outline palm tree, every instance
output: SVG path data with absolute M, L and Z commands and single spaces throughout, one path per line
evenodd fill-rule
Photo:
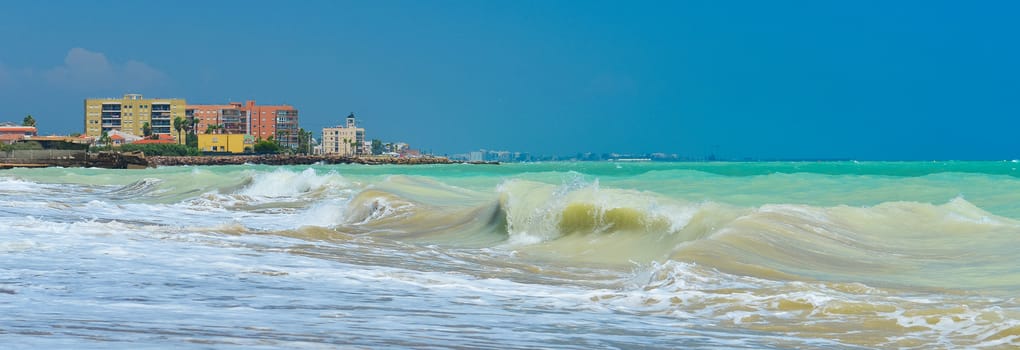
M 289 145 L 289 135 L 288 131 L 284 130 L 277 130 L 276 133 L 276 139 L 279 144 L 288 143 Z
M 205 134 L 209 134 L 218 133 L 215 131 L 222 129 L 222 125 L 213 124 L 209 124 L 206 129 Z
M 198 132 L 195 129 L 195 128 L 197 124 L 196 118 L 193 116 L 189 116 L 185 118 L 185 128 L 188 132 L 193 134 Z
M 149 122 L 144 122 L 142 128 L 143 136 L 146 138 L 150 138 L 152 135 L 152 129 Z
M 197 133 L 196 129 L 197 122 L 194 118 L 190 118 L 185 121 L 185 127 L 186 131 L 185 140 L 185 144 L 190 147 L 197 147 Z
M 36 126 L 36 122 L 34 118 L 29 113 L 23 120 L 23 126 L 35 127 Z
M 302 128 L 299 128 L 298 133 L 298 141 L 297 139 L 299 153 L 307 154 L 311 153 L 310 150 L 310 143 L 311 133 Z
M 101 134 L 100 138 L 98 139 L 98 143 L 104 145 L 99 149 L 104 149 L 108 150 L 112 147 L 111 143 L 111 139 L 108 134 L 108 132 L 104 130 Z
M 181 137 L 185 124 L 184 118 L 178 116 L 173 119 L 173 127 L 177 132 L 177 140 L 179 144 L 183 144 L 183 141 Z

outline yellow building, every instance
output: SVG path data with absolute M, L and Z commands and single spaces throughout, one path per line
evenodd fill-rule
M 172 123 L 175 117 L 186 118 L 185 113 L 186 99 L 173 99 L 145 98 L 139 94 L 127 94 L 120 98 L 94 98 L 86 99 L 84 104 L 85 124 L 85 135 L 99 138 L 102 133 L 116 130 L 138 136 L 144 136 L 143 127 L 145 123 L 149 123 L 153 134 L 160 134 L 171 135 L 178 138 L 178 143 L 183 143 L 183 137 L 179 137 Z
M 218 152 L 243 153 L 248 149 L 252 149 L 254 145 L 254 137 L 250 135 L 240 134 L 198 134 L 198 146 L 201 151 L 206 152 Z

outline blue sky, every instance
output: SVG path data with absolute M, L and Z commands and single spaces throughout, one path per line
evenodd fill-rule
M 1012 2 L 868 1 L 434 1 L 180 1 L 18 2 L 5 5 L 0 14 L 0 120 L 18 121 L 31 112 L 45 134 L 81 131 L 82 99 L 139 92 L 149 96 L 186 98 L 190 103 L 218 103 L 249 99 L 268 104 L 289 103 L 300 109 L 302 126 L 312 131 L 336 124 L 350 111 L 359 115 L 369 137 L 404 142 L 440 153 L 457 153 L 484 147 L 563 155 L 578 152 L 665 152 L 697 157 L 713 151 L 725 157 L 897 159 L 1020 159 L 1020 38 L 1019 4 Z

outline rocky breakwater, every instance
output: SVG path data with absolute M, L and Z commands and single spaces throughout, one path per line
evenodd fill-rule
M 439 157 L 405 158 L 375 157 L 358 157 L 323 155 L 291 155 L 270 154 L 266 155 L 239 155 L 217 156 L 150 156 L 146 158 L 150 166 L 183 166 L 187 165 L 194 166 L 257 164 L 268 165 L 295 165 L 324 164 L 369 164 L 373 165 L 388 164 L 404 164 L 408 165 L 425 164 L 449 164 L 454 163 L 447 158 Z
M 90 167 L 113 169 L 139 169 L 148 167 L 150 164 L 142 152 L 99 152 L 97 153 L 90 153 L 87 158 L 85 166 Z

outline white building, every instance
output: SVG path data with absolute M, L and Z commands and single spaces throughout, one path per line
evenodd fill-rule
M 323 128 L 322 133 L 322 142 L 321 144 L 322 154 L 359 155 L 368 153 L 370 145 L 365 142 L 365 129 L 356 127 L 356 122 L 354 114 L 352 112 L 346 119 L 346 126 L 338 126 L 334 128 Z
M 479 151 L 473 151 L 469 153 L 469 155 L 468 160 L 472 162 L 480 162 L 484 161 L 484 156 L 483 152 Z

